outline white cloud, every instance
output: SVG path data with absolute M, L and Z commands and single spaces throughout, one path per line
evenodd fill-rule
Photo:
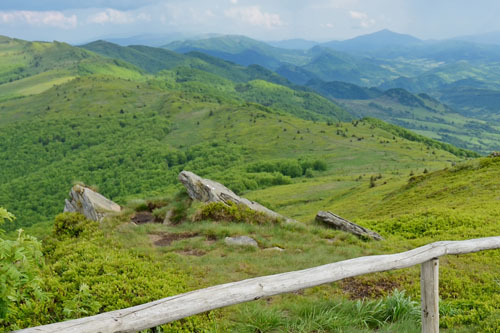
M 350 11 L 349 13 L 351 17 L 352 18 L 359 21 L 361 27 L 366 28 L 367 28 L 375 24 L 377 22 L 373 19 L 369 18 L 369 17 L 366 13 L 362 12 L 354 11 Z
M 231 0 L 229 1 L 233 4 L 237 4 L 238 2 L 238 0 Z
M 141 13 L 135 14 L 128 12 L 121 11 L 114 9 L 109 8 L 102 11 L 94 14 L 88 17 L 88 22 L 93 23 L 104 24 L 108 23 L 115 24 L 125 24 L 132 23 L 138 21 L 151 21 L 151 16 L 146 13 Z
M 335 26 L 331 23 L 328 23 L 324 25 L 324 27 L 328 28 L 332 28 Z
M 254 26 L 260 26 L 268 28 L 278 27 L 284 25 L 279 15 L 262 11 L 259 6 L 250 6 L 248 7 L 238 7 L 229 9 L 225 11 L 225 15 L 230 18 L 240 20 Z
M 77 19 L 76 15 L 65 16 L 62 12 L 58 11 L 0 11 L 0 23 L 17 23 L 34 25 L 39 26 L 43 26 L 43 25 L 67 29 L 75 28 L 77 25 Z

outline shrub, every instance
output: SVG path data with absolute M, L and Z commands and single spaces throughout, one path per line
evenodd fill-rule
M 175 224 L 179 223 L 186 219 L 188 214 L 188 210 L 191 206 L 192 200 L 188 195 L 186 191 L 181 191 L 175 196 L 172 211 L 172 213 L 170 217 L 170 221 Z
M 208 220 L 221 221 L 240 222 L 262 224 L 270 222 L 275 223 L 279 223 L 278 219 L 271 217 L 266 214 L 252 210 L 246 206 L 241 204 L 237 204 L 231 201 L 226 204 L 221 202 L 212 202 L 203 206 L 195 218 L 195 220 Z
M 15 240 L 5 240 L 0 238 L 0 329 L 4 324 L 9 322 L 8 316 L 15 316 L 18 310 L 36 300 L 44 300 L 48 295 L 42 291 L 43 284 L 40 277 L 44 262 L 41 250 L 41 243 L 35 238 L 25 234 L 21 228 Z M 16 217 L 0 206 L 0 225 L 6 220 L 12 221 Z M 4 231 L 0 229 L 0 235 Z
M 61 238 L 65 236 L 74 237 L 78 237 L 81 232 L 83 232 L 86 227 L 96 223 L 89 220 L 83 215 L 79 213 L 72 213 L 67 212 L 56 215 L 54 223 L 54 233 L 56 237 Z
M 11 308 L 14 312 L 7 317 L 5 321 L 0 320 L 0 331 L 4 330 L 9 331 L 15 329 L 51 323 L 93 315 L 99 313 L 121 309 L 189 291 L 189 285 L 193 285 L 192 276 L 182 269 L 169 257 L 159 259 L 135 248 L 127 248 L 111 234 L 106 236 L 99 228 L 87 228 L 76 238 L 65 237 L 59 240 L 52 239 L 52 248 L 49 252 L 44 248 L 46 265 L 42 275 L 44 288 L 48 293 L 45 298 L 37 300 L 34 293 L 30 292 L 28 300 L 18 302 Z M 195 332 L 206 331 L 210 325 L 212 315 L 208 313 L 179 320 L 156 329 L 156 331 L 173 332 Z M 16 292 L 22 293 L 29 289 L 17 285 Z M 38 258 L 35 262 L 44 262 Z M 0 288 L 4 285 L 0 280 Z

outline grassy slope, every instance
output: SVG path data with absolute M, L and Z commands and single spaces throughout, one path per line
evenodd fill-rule
M 107 59 L 82 49 L 73 47 L 64 43 L 29 42 L 0 36 L 0 100 L 4 100 L 41 93 L 54 85 L 66 82 L 79 75 L 98 74 L 107 74 L 123 78 L 141 79 L 142 73 L 138 68 L 119 60 L 113 60 Z
M 356 117 L 366 116 L 379 118 L 389 122 L 412 130 L 420 134 L 467 149 L 473 150 L 483 154 L 487 154 L 499 148 L 500 132 L 496 126 L 485 121 L 467 117 L 455 112 L 446 106 L 425 95 L 413 95 L 403 90 L 393 89 L 378 97 L 369 99 L 333 99 Z M 412 99 L 406 98 L 406 102 L 400 98 L 408 96 Z
M 310 180 L 246 193 L 247 197 L 274 203 L 280 212 L 307 221 L 303 226 L 257 225 L 221 222 L 185 222 L 177 226 L 147 225 L 136 227 L 121 225 L 117 237 L 130 248 L 151 248 L 159 258 L 173 255 L 180 267 L 192 267 L 200 287 L 258 276 L 300 269 L 360 256 L 403 251 L 438 240 L 456 240 L 497 235 L 499 212 L 497 203 L 500 190 L 498 183 L 500 159 L 484 158 L 424 175 L 420 173 L 416 176 L 385 174 L 372 189 L 366 180 L 350 180 L 346 177 L 327 175 Z M 377 297 L 388 294 L 393 288 L 406 289 L 413 299 L 419 300 L 418 267 L 369 275 L 302 291 L 294 294 L 278 296 L 217 311 L 218 323 L 217 329 L 251 332 L 281 330 L 313 332 L 323 330 L 369 331 L 378 327 L 377 331 L 393 331 L 419 332 L 418 319 L 379 326 L 361 323 L 365 315 L 362 302 L 359 309 L 348 312 L 360 322 L 353 323 L 342 316 L 342 298 Z M 440 258 L 441 327 L 444 331 L 457 332 L 494 332 L 498 327 L 499 302 L 498 293 L 499 256 L 497 250 L 483 253 Z M 312 215 L 319 209 L 328 209 L 381 233 L 387 240 L 380 242 L 364 242 L 352 236 L 312 223 Z M 260 249 L 234 248 L 224 244 L 224 236 L 250 235 L 258 241 Z M 175 241 L 170 246 L 158 247 L 152 245 L 153 236 L 168 233 L 194 235 Z M 338 309 L 330 320 L 323 319 L 320 304 L 326 303 L 326 309 Z M 284 252 L 264 249 L 276 246 L 283 248 Z M 279 205 L 294 198 L 293 205 Z M 126 221 L 131 212 L 127 211 L 121 220 Z M 329 166 L 335 168 L 335 162 L 328 161 Z M 348 175 L 354 175 L 355 167 Z
M 175 175 L 181 167 L 192 167 L 194 171 L 202 171 L 225 180 L 237 190 L 252 189 L 254 183 L 242 185 L 241 176 L 246 174 L 243 164 L 248 161 L 263 159 L 296 159 L 300 157 L 318 158 L 331 163 L 331 173 L 341 170 L 344 176 L 369 172 L 375 173 L 398 169 L 435 168 L 458 159 L 447 152 L 438 151 L 433 156 L 425 145 L 400 139 L 389 133 L 367 124 L 327 126 L 325 122 L 319 123 L 305 121 L 261 106 L 215 94 L 211 95 L 193 88 L 205 87 L 199 82 L 175 83 L 176 79 L 140 83 L 108 77 L 91 76 L 75 80 L 32 97 L 4 102 L 0 107 L 2 114 L 2 160 L 9 172 L 2 174 L 2 202 L 18 215 L 24 225 L 48 218 L 55 213 L 72 181 L 77 180 L 99 185 L 105 194 L 120 201 L 135 193 L 148 193 L 165 190 L 166 186 L 175 182 Z M 202 148 L 193 152 L 192 162 L 181 161 L 176 168 L 168 168 L 168 151 L 187 153 L 197 144 Z M 218 161 L 195 162 L 211 150 L 221 152 L 225 159 Z M 140 172 L 136 179 L 130 177 L 134 170 Z M 218 142 L 219 147 L 210 148 L 210 142 Z M 248 175 L 257 181 L 262 175 Z M 219 173 L 229 168 L 235 172 Z M 7 167 L 13 163 L 17 165 L 15 169 Z M 93 103 L 87 103 L 90 95 Z M 141 186 L 135 184 L 140 178 Z M 52 177 L 60 180 L 54 183 Z

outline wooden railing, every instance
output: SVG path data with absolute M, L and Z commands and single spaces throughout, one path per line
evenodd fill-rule
M 500 248 L 500 236 L 460 241 L 443 241 L 433 243 L 402 253 L 361 257 L 302 270 L 254 278 L 215 286 L 161 299 L 156 301 L 124 309 L 104 313 L 93 316 L 25 329 L 18 332 L 70 332 L 75 333 L 86 332 L 132 332 L 153 327 L 214 309 L 250 301 L 265 297 L 299 290 L 365 274 L 405 268 L 421 264 L 422 332 L 439 332 L 438 257 L 450 254 L 463 254 Z

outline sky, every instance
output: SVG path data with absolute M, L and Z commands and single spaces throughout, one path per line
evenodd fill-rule
M 276 0 L 89 0 L 0 0 L 0 35 L 30 40 L 61 41 L 76 44 L 103 38 L 118 37 L 127 37 L 144 34 L 165 34 L 182 33 L 184 37 L 209 33 L 228 34 L 240 34 L 262 40 L 280 40 L 298 38 L 318 41 L 341 40 L 386 29 L 401 33 L 410 34 L 422 39 L 442 39 L 465 35 L 477 34 L 500 30 L 500 21 L 497 17 L 500 10 L 500 1 L 495 0 Z

